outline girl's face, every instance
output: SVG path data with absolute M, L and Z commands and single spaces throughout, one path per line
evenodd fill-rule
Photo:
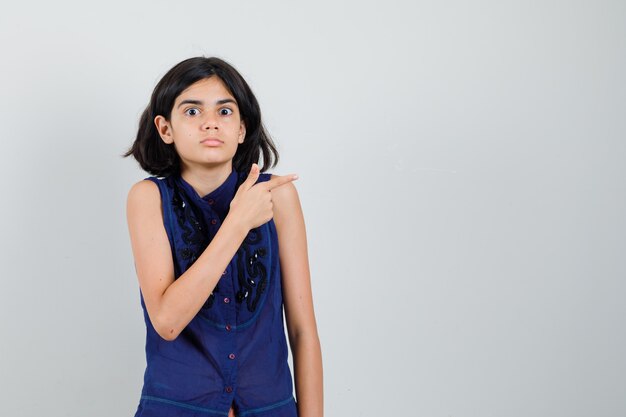
M 229 92 L 219 77 L 213 76 L 196 82 L 183 91 L 175 100 L 169 123 L 162 115 L 156 116 L 154 121 L 164 143 L 173 144 L 181 159 L 183 169 L 196 165 L 208 166 L 230 165 L 239 144 L 244 142 L 245 134 L 245 126 L 242 120 L 236 100 Z

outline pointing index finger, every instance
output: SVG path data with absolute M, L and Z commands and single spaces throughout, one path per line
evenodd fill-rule
M 272 190 L 274 188 L 278 187 L 294 180 L 298 179 L 298 175 L 294 174 L 289 174 L 291 175 L 277 176 L 276 176 L 267 181 L 266 183 L 268 186 L 268 190 Z

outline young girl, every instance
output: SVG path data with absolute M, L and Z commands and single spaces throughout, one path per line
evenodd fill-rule
M 124 156 L 132 155 L 151 176 L 133 185 L 128 194 L 127 219 L 146 326 L 146 366 L 141 397 L 135 417 L 245 416 L 250 417 L 319 417 L 323 416 L 322 359 L 313 306 L 304 219 L 292 175 L 279 176 L 261 172 L 277 164 L 278 154 L 262 123 L 258 102 L 246 82 L 232 66 L 217 58 L 196 57 L 185 60 L 173 67 L 156 85 L 149 104 L 141 117 L 136 141 Z M 283 322 L 283 303 L 294 368 L 295 399 Z M 257 165 L 262 152 L 263 169 Z

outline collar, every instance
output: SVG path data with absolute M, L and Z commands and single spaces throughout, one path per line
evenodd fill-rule
M 175 177 L 175 181 L 184 189 L 186 194 L 194 199 L 199 204 L 207 205 L 219 214 L 222 219 L 225 218 L 230 206 L 230 203 L 235 196 L 238 176 L 238 172 L 232 168 L 232 171 L 223 183 L 218 186 L 215 190 L 204 196 L 200 196 L 192 186 L 186 181 L 182 177 L 179 172 Z

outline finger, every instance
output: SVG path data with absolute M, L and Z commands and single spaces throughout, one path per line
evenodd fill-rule
M 259 176 L 260 170 L 257 163 L 253 163 L 246 179 L 242 185 L 244 185 L 246 189 L 248 189 L 252 187 L 256 182 Z
M 275 188 L 298 179 L 298 176 L 295 174 L 289 174 L 291 175 L 277 176 L 273 178 L 272 178 L 266 182 L 269 191 Z

